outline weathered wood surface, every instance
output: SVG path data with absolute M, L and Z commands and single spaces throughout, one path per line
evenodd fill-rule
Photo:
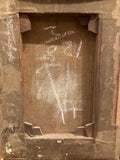
M 111 14 L 109 14 L 113 11 L 115 4 L 116 6 L 116 1 L 114 0 L 95 0 L 33 0 L 35 1 L 29 0 L 18 0 L 18 7 L 20 12 L 28 12 L 45 13 L 79 13 L 98 13 L 102 16 L 108 17 L 111 18 Z
M 27 157 L 30 159 L 46 159 L 50 160 L 55 159 L 72 159 L 76 160 L 83 159 L 100 159 L 119 160 L 119 150 L 120 146 L 119 135 L 119 129 L 120 125 L 119 120 L 119 108 L 117 104 L 118 100 L 118 80 L 119 58 L 119 46 L 120 24 L 120 4 L 119 0 L 105 0 L 101 1 L 93 0 L 89 1 L 85 0 L 79 1 L 54 1 L 50 1 L 32 0 L 22 0 L 16 1 L 12 0 L 0 0 L 0 41 L 0 66 L 1 74 L 0 81 L 1 95 L 0 100 L 2 104 L 0 107 L 0 123 L 1 127 L 0 132 L 0 145 L 1 143 L 3 153 L 0 156 L 1 159 L 4 158 L 4 153 L 9 157 Z M 22 115 L 21 111 L 22 109 L 22 104 L 20 84 L 21 79 L 19 65 L 19 35 L 20 31 L 18 26 L 19 22 L 18 11 L 25 12 L 50 13 L 98 13 L 102 21 L 101 34 L 99 37 L 100 46 L 99 44 L 99 61 L 98 67 L 99 75 L 98 92 L 98 96 L 96 104 L 98 106 L 96 119 L 97 121 L 97 136 L 95 140 L 95 143 L 91 143 L 85 140 L 80 141 L 76 140 L 69 140 L 61 141 L 64 143 L 59 143 L 54 139 L 52 141 L 48 139 L 44 139 L 36 140 L 32 138 L 25 141 L 26 145 L 24 144 L 24 135 L 21 130 L 22 122 L 21 123 Z M 10 31 L 13 25 L 13 32 Z M 13 37 L 15 36 L 15 42 Z M 14 62 L 10 62 L 11 59 Z M 27 145 L 27 153 L 26 151 L 26 147 Z M 4 32 L 8 31 L 7 34 Z M 14 116 L 10 115 L 14 114 Z M 15 133 L 18 132 L 19 134 Z M 37 146 L 38 148 L 34 147 Z
M 24 94 L 23 103 L 24 101 L 24 120 L 40 126 L 44 134 L 45 133 L 69 133 L 74 132 L 77 127 L 92 122 L 93 100 L 94 73 L 95 55 L 95 40 L 96 35 L 88 31 L 87 27 L 81 27 L 77 18 L 81 18 L 76 16 L 66 16 L 62 15 L 57 16 L 51 15 L 52 16 L 46 15 L 48 16 L 31 16 L 30 18 L 32 25 L 32 30 L 23 34 L 23 45 L 22 62 Z

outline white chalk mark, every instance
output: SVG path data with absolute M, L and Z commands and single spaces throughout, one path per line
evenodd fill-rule
M 41 67 L 36 70 L 36 74 L 40 74 L 42 69 L 44 69 L 46 65 L 50 67 L 52 66 L 53 67 L 60 67 L 62 65 L 58 63 L 50 63 L 49 65 L 45 63 L 41 66 Z
M 51 29 L 51 34 L 55 36 L 58 36 L 62 34 L 58 33 L 55 33 L 54 30 L 56 27 L 57 26 L 51 26 L 44 28 L 44 30 L 48 30 Z
M 67 32 L 69 36 L 70 35 L 71 35 L 75 33 L 76 32 L 71 30 Z
M 49 30 L 51 30 L 51 35 L 55 37 L 48 38 L 50 39 L 44 42 L 47 44 L 49 44 L 49 43 L 57 41 L 67 36 L 71 35 L 75 33 L 76 32 L 71 30 L 61 33 L 62 34 L 58 33 L 55 33 L 54 29 L 58 28 L 55 26 L 49 26 L 42 29 L 47 30 L 51 29 Z
M 65 31 L 62 35 L 63 39 L 67 34 Z
M 74 105 L 72 101 L 70 100 L 68 100 L 65 102 L 64 103 L 66 107 L 64 108 L 66 108 L 65 112 L 70 111 L 72 110 L 73 112 L 73 116 L 74 120 L 76 117 L 76 113 Z M 69 104 L 70 104 L 70 105 L 69 106 Z M 72 106 L 72 107 L 71 108 L 71 106 Z
M 13 56 L 13 52 L 16 52 L 17 50 L 16 46 L 15 48 L 16 44 L 14 31 L 13 20 L 14 19 L 10 18 L 5 21 L 3 19 L 2 21 L 6 26 L 7 29 L 5 30 L 7 31 L 2 33 L 7 36 L 7 42 L 1 41 L 0 40 L 1 43 L 3 52 L 5 52 L 8 56 L 10 62 L 14 60 L 16 58 Z
M 68 95 L 67 95 L 69 87 L 68 83 L 67 82 L 69 81 L 70 77 L 69 64 L 67 61 L 67 72 L 66 70 L 67 73 L 66 78 L 65 89 L 65 93 L 64 106 L 66 112 L 66 104 L 65 104 L 67 100 Z
M 43 156 L 44 155 L 39 154 L 37 156 L 40 160 Z
M 36 79 L 35 85 L 37 90 L 36 97 L 38 99 L 40 99 L 41 96 L 41 98 L 44 97 L 49 97 L 48 94 L 45 93 L 45 95 L 43 89 L 45 87 L 44 84 L 43 85 L 44 87 L 40 86 L 40 80 L 42 77 L 46 77 L 46 69 L 45 69 L 47 64 L 48 67 L 59 67 L 62 65 L 58 63 L 53 62 L 55 63 L 49 63 L 51 64 L 44 63 L 41 67 L 36 70 L 36 74 L 35 81 Z M 49 79 L 48 80 L 49 82 Z
M 76 57 L 77 59 L 79 56 L 81 51 L 82 45 L 83 44 L 82 39 L 79 44 L 79 46 L 77 50 Z
M 45 63 L 46 64 L 44 64 L 39 68 L 36 70 L 36 74 L 40 74 L 42 69 L 44 69 L 46 65 L 50 67 L 50 66 L 57 67 L 62 66 L 58 63 L 50 63 L 49 65 Z
M 52 28 L 56 28 L 56 26 L 47 26 L 49 27 L 45 27 L 44 30 L 48 30 Z
M 0 31 L 0 34 L 8 35 L 8 31 Z
M 72 41 L 66 41 L 62 44 L 68 45 L 67 46 L 64 51 L 64 54 L 67 56 L 72 56 L 72 54 L 70 53 L 66 53 L 68 49 L 72 46 Z
M 44 55 L 39 58 L 38 59 L 42 61 L 44 60 L 45 61 L 50 60 L 50 57 L 46 56 L 48 55 Z
M 69 88 L 68 81 L 71 79 L 70 74 L 69 63 L 67 63 L 67 69 L 66 73 L 67 71 L 66 79 L 65 92 L 65 97 L 63 101 L 64 107 L 64 112 L 66 113 L 68 111 L 73 111 L 73 119 L 77 118 L 76 117 L 76 112 L 78 111 L 82 111 L 82 109 L 76 109 L 74 103 L 73 104 L 72 100 L 68 100 L 68 94 L 67 96 Z
M 7 52 L 8 57 L 9 55 L 9 61 L 11 61 L 15 58 L 14 57 L 12 54 L 11 50 L 14 49 L 12 45 L 10 43 L 10 47 L 8 43 L 1 41 L 0 42 L 1 43 L 3 52 L 5 52 L 6 53 Z M 6 47 L 9 47 L 9 51 L 6 51 Z
M 50 80 L 51 85 L 54 93 L 54 95 L 56 98 L 58 105 L 59 109 L 61 113 L 62 121 L 64 125 L 65 123 L 64 112 L 63 111 L 60 100 L 58 93 L 57 93 L 54 81 L 50 72 L 47 65 L 46 66 L 46 71 Z
M 12 44 L 8 44 L 7 42 L 0 41 L 3 47 L 2 49 L 5 51 L 5 47 L 9 47 L 10 50 L 17 51 L 17 50 Z
M 73 113 L 73 118 L 74 120 L 77 116 L 77 112 L 80 112 L 84 110 L 76 107 L 78 101 L 72 100 L 70 97 L 71 92 L 74 92 L 74 89 L 73 89 L 75 86 L 74 87 L 70 89 L 70 84 L 72 84 L 71 78 L 72 78 L 73 78 L 73 74 L 72 77 L 71 77 L 71 73 L 69 67 L 69 63 L 67 63 L 67 69 L 66 79 L 65 77 L 61 79 L 58 78 L 59 81 L 55 81 L 52 76 L 49 69 L 51 68 L 49 67 L 61 66 L 60 64 L 54 63 L 49 63 L 51 64 L 44 63 L 41 67 L 36 70 L 36 85 L 37 91 L 36 98 L 39 99 L 45 98 L 49 102 L 56 102 L 59 113 L 60 112 L 63 125 L 64 124 L 66 124 L 65 119 L 65 113 L 72 111 Z M 43 82 L 44 80 L 46 81 L 40 88 L 41 81 L 40 83 L 41 79 Z M 44 93 L 44 89 L 48 89 L 48 93 L 45 91 Z M 65 88 L 63 88 L 63 83 L 61 82 L 64 82 L 65 86 Z M 47 98 L 48 96 L 49 98 L 49 99 Z M 46 75 L 47 72 L 47 77 Z
M 5 144 L 6 153 L 10 155 L 11 153 L 12 155 L 12 148 L 10 144 L 8 143 Z
M 47 50 L 48 56 L 52 57 L 51 63 L 52 62 L 56 61 L 55 60 L 55 56 L 51 55 L 57 50 L 57 46 L 55 45 L 53 45 L 49 47 L 48 48 Z
M 73 117 L 75 120 L 76 116 L 76 112 L 79 111 L 83 111 L 83 109 L 81 109 L 75 108 L 74 103 L 70 100 L 66 100 L 68 101 L 64 102 L 65 107 L 66 105 L 64 112 L 71 111 L 73 111 Z

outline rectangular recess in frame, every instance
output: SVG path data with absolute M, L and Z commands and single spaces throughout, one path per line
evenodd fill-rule
M 94 98 L 95 74 L 95 64 L 96 38 L 96 34 L 88 30 L 88 25 L 90 18 L 90 16 L 75 14 L 47 14 L 43 15 L 39 14 L 28 14 L 31 25 L 28 29 L 29 30 L 22 33 L 22 45 L 21 59 L 22 81 L 23 91 L 24 117 L 24 121 L 32 123 L 35 126 L 40 126 L 43 134 L 54 133 L 73 133 L 77 128 L 81 126 L 85 126 L 93 122 Z

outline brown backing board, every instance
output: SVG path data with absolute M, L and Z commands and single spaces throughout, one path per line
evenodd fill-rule
M 100 0 L 102 1 L 92 0 L 89 2 L 86 0 L 78 1 L 70 0 L 62 0 L 62 3 L 53 3 L 53 0 L 32 0 L 17 0 L 13 1 L 5 0 L 7 1 L 1 0 L 0 21 L 0 27 L 1 31 L 0 35 L 2 43 L 0 49 L 1 54 L 0 58 L 1 66 L 1 97 L 0 121 L 1 127 L 0 146 L 2 151 L 5 155 L 0 155 L 0 159 L 5 159 L 4 156 L 10 158 L 19 157 L 25 157 L 32 160 L 39 159 L 43 160 L 64 159 L 78 160 L 83 159 L 115 160 L 119 159 L 119 122 L 119 105 L 117 109 L 118 87 L 119 49 L 119 35 L 120 31 L 119 14 L 119 4 L 118 0 L 112 0 L 108 1 Z M 23 13 L 27 12 L 26 14 L 31 12 L 35 14 L 52 13 L 63 13 L 98 14 L 99 21 L 101 22 L 97 38 L 98 42 L 97 46 L 98 54 L 96 54 L 96 66 L 95 66 L 97 74 L 94 75 L 95 79 L 94 88 L 95 98 L 93 102 L 93 110 L 95 110 L 94 118 L 95 120 L 95 134 L 97 131 L 97 136 L 95 136 L 94 143 L 90 143 L 91 141 L 86 137 L 77 136 L 72 134 L 45 134 L 42 136 L 27 136 L 22 130 L 22 124 L 23 126 L 22 117 L 23 115 L 21 111 L 26 107 L 26 113 L 29 112 L 29 119 L 31 119 L 30 114 L 32 115 L 32 111 L 24 105 L 23 109 L 23 101 L 21 98 L 20 81 L 21 83 L 21 74 L 19 66 L 19 52 L 20 54 L 19 36 L 20 32 L 19 27 L 19 15 L 20 10 Z M 10 56 L 14 57 L 13 61 L 11 61 Z M 38 122 L 32 125 L 40 125 Z M 24 67 L 22 67 L 22 74 L 24 70 Z M 53 30 L 58 34 L 57 30 Z M 78 129 L 82 129 L 81 125 Z M 24 85 L 23 80 L 21 85 Z M 73 114 L 68 119 L 72 118 Z M 27 120 L 27 113 L 26 115 L 26 122 Z M 36 104 L 34 106 L 36 109 Z
M 23 44 L 23 49 L 21 63 L 23 78 L 23 88 L 24 116 L 24 120 L 32 123 L 41 127 L 43 133 L 69 133 L 74 132 L 77 127 L 92 122 L 93 104 L 93 98 L 94 76 L 95 47 L 96 40 L 96 36 L 92 33 L 87 30 L 87 26 L 80 26 L 78 17 L 70 15 L 44 15 L 34 16 L 30 15 L 30 20 L 32 24 L 32 30 L 22 34 Z

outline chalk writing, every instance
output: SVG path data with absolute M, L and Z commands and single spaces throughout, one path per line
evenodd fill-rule
M 51 29 L 51 34 L 56 36 L 60 36 L 62 34 L 58 33 L 55 33 L 54 30 L 56 27 L 57 26 L 51 26 L 44 28 L 44 30 L 48 30 Z
M 77 108 L 75 107 L 75 103 L 70 99 L 69 95 L 74 95 L 75 91 L 76 91 L 77 87 L 76 79 L 77 75 L 73 75 L 72 73 L 70 73 L 69 67 L 69 63 L 67 66 L 67 73 L 65 77 L 65 75 L 61 75 L 57 80 L 53 79 L 53 77 L 50 71 L 50 67 L 59 67 L 57 66 L 62 67 L 58 64 L 50 64 L 44 63 L 41 67 L 36 70 L 36 90 L 36 98 L 39 99 L 45 99 L 50 103 L 56 104 L 56 106 L 61 115 L 62 122 L 64 125 L 66 124 L 65 119 L 65 113 L 72 111 L 73 113 L 73 119 L 77 118 L 76 117 L 76 112 L 80 111 L 80 112 L 84 110 L 81 108 Z M 63 83 L 67 84 L 66 85 L 65 88 L 63 88 Z M 73 86 L 71 89 L 70 86 L 73 85 Z M 70 75 L 72 74 L 72 79 Z M 73 78 L 74 80 L 74 81 L 72 80 Z M 50 86 L 49 84 L 50 81 Z
M 68 45 L 67 46 L 64 51 L 64 54 L 67 56 L 72 56 L 72 53 L 67 53 L 67 51 L 71 46 L 72 48 L 72 41 L 66 41 L 62 44 Z
M 83 111 L 83 109 L 81 109 L 75 108 L 75 107 L 74 103 L 70 100 L 68 98 L 68 93 L 69 87 L 70 87 L 68 83 L 66 83 L 65 88 L 65 95 L 63 100 L 64 108 L 64 112 L 66 113 L 68 111 L 73 111 L 73 117 L 75 120 L 76 116 L 76 111 Z M 69 63 L 67 63 L 67 67 L 66 72 L 67 72 L 66 77 L 66 82 L 70 81 L 68 80 L 71 79 L 70 74 L 70 68 L 69 70 L 70 66 L 69 68 Z
M 54 55 L 53 57 L 53 52 L 54 54 L 57 50 L 57 45 L 50 45 L 52 46 L 48 47 L 47 51 L 47 55 L 45 54 L 39 58 L 36 58 L 41 60 L 41 61 L 45 60 L 43 61 L 50 60 L 52 61 L 50 62 L 54 62 L 56 59 Z M 69 49 L 70 50 L 71 47 L 72 49 L 72 41 L 66 41 L 62 43 L 64 44 L 62 45 L 66 45 L 67 46 L 63 51 L 64 55 L 72 57 L 73 55 L 74 54 L 70 53 Z M 81 41 L 83 40 L 81 40 L 77 49 L 76 56 L 76 58 L 78 58 L 80 54 L 83 42 Z
M 80 40 L 79 46 L 77 50 L 76 58 L 78 58 L 79 57 L 82 45 L 83 42 Z
M 75 120 L 76 116 L 76 111 L 83 111 L 83 109 L 75 108 L 74 104 L 71 100 L 68 100 L 63 102 L 64 104 L 64 108 L 65 106 L 64 112 L 71 111 L 73 111 L 73 117 Z
M 7 142 L 5 145 L 5 149 L 7 154 L 11 155 L 12 153 L 12 145 L 11 147 L 10 143 Z
M 50 103 L 55 105 L 57 110 L 56 114 L 57 116 L 57 113 L 61 115 L 61 120 L 64 125 L 66 124 L 65 118 L 65 114 L 68 112 L 72 111 L 73 113 L 73 119 L 76 119 L 77 116 L 77 112 L 79 112 L 83 111 L 83 108 L 76 107 L 81 105 L 75 95 L 77 95 L 76 91 L 78 91 L 78 87 L 79 85 L 77 81 L 79 75 L 70 70 L 70 67 L 68 62 L 66 63 L 67 67 L 65 72 L 60 74 L 58 77 L 54 78 L 54 73 L 50 71 L 54 69 L 56 70 L 60 67 L 63 67 L 60 61 L 56 59 L 55 54 L 57 53 L 58 47 L 57 45 L 49 45 L 45 53 L 38 59 L 42 61 L 42 66 L 36 69 L 36 74 L 34 79 L 33 87 L 35 84 L 36 89 L 35 93 L 36 97 L 38 100 L 43 99 Z M 52 42 L 54 42 L 63 38 L 69 35 L 71 35 L 75 33 L 74 31 L 70 30 L 63 33 L 57 33 L 56 30 L 56 26 L 49 26 L 44 28 L 45 31 L 50 31 L 50 34 L 54 37 L 52 37 L 42 43 L 48 44 Z M 74 55 L 70 52 L 73 46 L 73 42 L 68 40 L 63 42 L 62 43 L 64 47 L 65 48 L 61 50 L 61 54 L 63 54 L 66 56 L 78 58 L 80 54 L 82 45 L 82 40 L 80 40 L 79 47 L 78 45 L 77 51 Z
M 49 40 L 45 41 L 46 44 L 50 44 L 49 43 L 57 41 L 69 35 L 71 35 L 75 33 L 75 31 L 70 30 L 60 34 L 61 33 L 55 33 L 54 29 L 56 29 L 56 26 L 50 26 L 43 29 L 45 30 L 49 30 L 50 28 L 51 32 L 51 33 L 54 37 L 49 38 Z
M 57 45 L 51 45 L 51 46 L 47 48 L 47 54 L 42 55 L 40 58 L 36 58 L 39 59 L 42 61 L 44 60 L 45 61 L 50 60 L 51 63 L 55 61 L 56 59 L 54 55 L 53 57 L 53 53 L 55 53 L 57 49 Z
M 62 120 L 63 124 L 65 124 L 65 120 L 63 110 L 61 105 L 59 96 L 56 90 L 55 84 L 51 74 L 49 70 L 47 64 L 46 66 L 46 71 L 50 80 L 51 85 L 53 90 L 54 95 L 56 98 L 58 105 L 59 109 L 61 113 Z
M 13 52 L 16 52 L 17 51 L 16 44 L 15 36 L 14 32 L 13 19 L 12 18 L 8 18 L 6 21 L 2 20 L 3 24 L 5 24 L 6 28 L 7 28 L 5 33 L 4 31 L 3 34 L 5 34 L 7 37 L 7 41 L 6 42 L 1 40 L 0 42 L 1 42 L 3 52 L 7 54 L 10 62 L 14 60 L 15 56 L 14 58 Z
M 47 50 L 48 55 L 52 58 L 51 62 L 54 62 L 55 60 L 55 56 L 51 55 L 57 50 L 57 46 L 55 45 L 51 45 L 53 46 L 50 46 Z

